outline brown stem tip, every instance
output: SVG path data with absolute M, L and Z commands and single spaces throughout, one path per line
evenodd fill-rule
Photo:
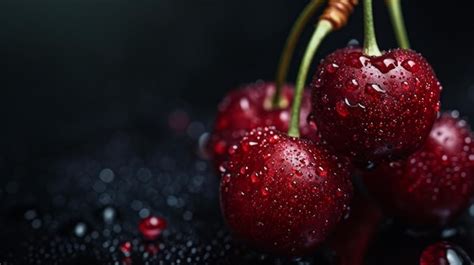
M 322 20 L 328 20 L 332 25 L 334 30 L 339 29 L 346 25 L 350 15 L 359 1 L 357 0 L 329 0 L 328 6 L 325 10 L 321 17 Z

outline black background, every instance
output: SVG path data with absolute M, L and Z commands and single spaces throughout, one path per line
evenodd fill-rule
M 194 111 L 212 115 L 218 102 L 227 91 L 241 84 L 261 79 L 269 80 L 273 78 L 280 51 L 292 22 L 307 1 L 293 0 L 225 0 L 158 0 L 150 1 L 98 0 L 3 0 L 0 4 L 0 62 L 1 150 L 22 159 L 29 153 L 43 152 L 101 135 L 117 128 L 155 128 L 159 137 L 159 125 L 163 123 L 166 113 L 177 107 L 187 106 Z M 459 109 L 463 115 L 473 116 L 474 86 L 474 43 L 473 2 L 468 0 L 447 2 L 421 0 L 417 1 L 404 1 L 404 8 L 412 46 L 431 62 L 444 86 L 443 109 Z M 350 38 L 362 39 L 361 11 L 359 7 L 346 28 L 330 36 L 320 49 L 319 58 L 331 51 L 345 45 Z M 379 46 L 384 49 L 396 47 L 392 30 L 383 1 L 375 0 L 374 5 Z M 290 77 L 294 79 L 296 66 L 308 37 L 309 29 L 300 47 Z
M 133 132 L 131 137 L 125 137 L 132 147 L 136 141 L 142 146 L 149 142 L 155 143 L 147 148 L 149 153 L 158 152 L 160 167 L 177 175 L 180 168 L 159 155 L 161 148 L 174 151 L 174 157 L 181 157 L 180 151 L 193 153 L 192 144 L 184 143 L 175 151 L 173 143 L 166 145 L 159 144 L 172 139 L 179 142 L 168 129 L 170 114 L 182 109 L 207 126 L 212 119 L 218 102 L 230 89 L 258 79 L 271 80 L 287 34 L 295 18 L 307 2 L 302 0 L 153 0 L 144 1 L 104 0 L 1 0 L 0 6 L 0 167 L 4 178 L 30 193 L 38 182 L 46 181 L 45 187 L 67 190 L 75 181 L 44 178 L 37 170 L 41 163 L 47 157 L 54 161 L 66 157 L 87 145 L 104 142 L 119 131 Z M 430 61 L 443 85 L 442 109 L 459 109 L 463 116 L 474 117 L 474 24 L 472 20 L 473 1 L 439 1 L 404 1 L 405 15 L 412 46 Z M 362 9 L 358 8 L 346 28 L 329 36 L 322 46 L 315 62 L 333 50 L 345 46 L 350 39 L 362 39 Z M 377 37 L 381 48 L 389 49 L 397 46 L 383 0 L 374 0 Z M 218 216 L 216 179 L 211 179 L 206 191 L 210 196 L 195 208 L 210 209 L 214 217 Z M 310 33 L 308 28 L 298 48 L 290 77 L 294 79 L 298 62 Z M 395 247 L 382 247 L 374 264 L 379 264 L 385 254 L 398 256 L 390 251 L 406 244 L 402 240 L 394 240 Z M 38 203 L 47 213 L 50 199 L 46 194 Z M 21 191 L 7 198 L 8 203 L 14 205 L 22 195 Z M 58 211 L 66 221 L 71 213 Z M 101 165 L 115 164 L 106 159 Z M 18 227 L 0 229 L 4 231 Z M 26 238 L 15 238 L 20 242 Z M 2 215 L 11 211 L 2 211 Z

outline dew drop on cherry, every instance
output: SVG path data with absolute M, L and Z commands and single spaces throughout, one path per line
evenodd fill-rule
M 381 72 L 385 74 L 392 70 L 397 66 L 396 61 L 395 59 L 391 58 L 379 58 L 377 59 L 372 61 L 372 64 Z
M 387 92 L 378 85 L 379 84 L 367 84 L 365 88 L 365 93 L 372 96 L 379 96 L 379 95 L 384 93 Z
M 352 79 L 348 81 L 345 87 L 347 92 L 354 92 L 358 89 L 359 85 L 359 84 L 356 79 Z
M 261 195 L 265 197 L 269 195 L 269 191 L 267 187 L 262 187 L 260 190 Z
M 326 68 L 327 72 L 331 74 L 333 74 L 339 69 L 339 65 L 338 65 L 334 63 L 330 64 L 328 64 Z
M 410 59 L 403 61 L 401 65 L 402 65 L 403 69 L 404 68 L 408 71 L 414 73 L 418 71 L 419 69 L 419 67 L 417 63 L 412 60 L 408 60 Z
M 327 176 L 327 172 L 323 167 L 319 166 L 318 168 L 317 166 L 317 172 L 318 176 L 322 177 L 326 177 Z
M 344 118 L 348 116 L 349 115 L 349 111 L 348 111 L 346 103 L 344 101 L 340 101 L 336 103 L 336 108 L 335 106 L 336 111 L 339 115 L 340 116 Z
M 410 87 L 408 83 L 409 82 L 403 81 L 401 84 L 402 89 L 405 90 L 409 90 Z
M 153 216 L 149 216 L 149 217 L 142 219 L 139 224 L 139 230 L 145 239 L 150 240 L 154 240 L 158 238 L 162 233 L 165 228 L 166 230 L 167 224 L 166 220 L 160 217 Z

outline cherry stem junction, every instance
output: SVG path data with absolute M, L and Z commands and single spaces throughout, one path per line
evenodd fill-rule
M 274 95 L 272 99 L 272 107 L 276 109 L 281 107 L 281 91 L 284 84 L 285 84 L 289 69 L 290 64 L 298 41 L 305 27 L 321 5 L 325 0 L 311 0 L 304 9 L 295 22 L 286 41 L 285 46 L 281 55 L 277 71 L 276 78 L 276 90 Z
M 372 0 L 364 0 L 363 4 L 364 10 L 364 45 L 363 49 L 365 54 L 369 56 L 381 56 L 382 54 L 378 46 L 376 39 L 375 30 L 374 26 L 373 15 Z
M 406 49 L 410 49 L 410 44 L 406 28 L 402 11 L 401 2 L 401 0 L 386 0 L 386 4 L 387 4 L 392 23 L 394 29 L 398 44 L 401 48 Z
M 318 23 L 309 43 L 306 50 L 302 61 L 298 73 L 292 106 L 292 110 L 290 124 L 288 134 L 292 137 L 300 137 L 299 128 L 300 118 L 301 104 L 308 72 L 313 59 L 316 52 L 323 39 L 333 30 L 333 25 L 328 20 L 322 19 Z

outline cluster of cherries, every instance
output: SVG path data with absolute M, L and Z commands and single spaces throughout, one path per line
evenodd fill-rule
M 260 81 L 231 92 L 220 104 L 215 126 L 210 141 L 212 159 L 221 175 L 221 206 L 224 218 L 236 237 L 257 248 L 280 255 L 297 256 L 311 254 L 345 224 L 356 208 L 364 209 L 365 205 L 353 207 L 352 201 L 355 194 L 351 178 L 357 176 L 365 185 L 371 196 L 385 213 L 411 224 L 427 226 L 443 226 L 454 220 L 468 205 L 474 194 L 474 135 L 457 111 L 440 113 L 440 95 L 442 88 L 428 62 L 419 54 L 409 49 L 396 49 L 384 52 L 378 50 L 373 29 L 371 0 L 364 0 L 365 22 L 365 39 L 363 47 L 351 45 L 333 52 L 322 60 L 314 76 L 309 90 L 303 92 L 304 82 L 295 87 Z M 444 241 L 427 248 L 420 260 L 422 265 L 450 264 L 441 262 L 441 255 L 446 259 L 448 252 L 463 253 Z M 470 260 L 465 254 L 462 259 Z

